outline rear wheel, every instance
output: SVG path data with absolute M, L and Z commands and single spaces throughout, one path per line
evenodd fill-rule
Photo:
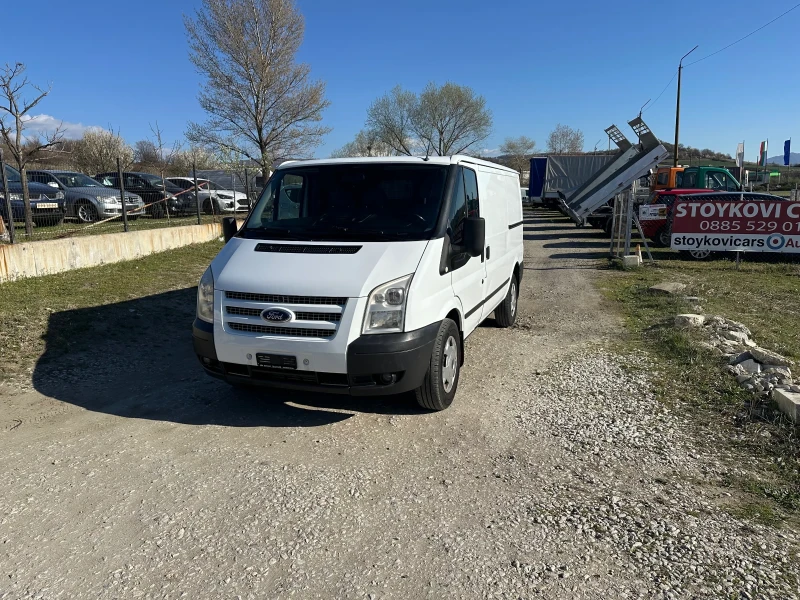
M 696 260 L 707 260 L 712 256 L 713 252 L 709 250 L 691 250 L 687 251 L 680 251 L 681 256 L 685 259 Z
M 87 223 L 92 223 L 99 220 L 98 212 L 94 205 L 87 201 L 81 201 L 76 208 L 76 214 L 80 222 Z
M 505 328 L 513 326 L 516 320 L 518 301 L 518 289 L 516 277 L 512 276 L 508 291 L 505 298 L 495 310 L 495 320 L 499 326 Z
M 437 411 L 443 410 L 451 405 L 458 386 L 461 362 L 461 337 L 457 325 L 450 319 L 446 318 L 442 321 L 436 336 L 429 366 L 421 386 L 415 390 L 416 399 L 419 405 L 425 409 Z

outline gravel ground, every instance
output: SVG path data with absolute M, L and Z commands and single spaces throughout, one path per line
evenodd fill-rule
M 700 438 L 683 416 L 655 402 L 645 357 L 619 356 L 609 350 L 621 325 L 595 291 L 596 264 L 606 244 L 590 230 L 577 230 L 550 214 L 526 219 L 526 274 L 521 293 L 519 325 L 510 330 L 495 329 L 490 320 L 467 341 L 467 364 L 455 404 L 440 414 L 419 413 L 411 399 L 349 399 L 296 394 L 238 393 L 202 375 L 189 348 L 192 290 L 119 307 L 124 313 L 134 310 L 153 326 L 122 341 L 103 339 L 86 353 L 36 366 L 30 386 L 0 390 L 0 598 L 508 598 L 799 598 L 800 556 L 795 532 L 739 520 L 723 510 L 730 498 L 707 483 L 731 462 L 723 447 Z M 122 374 L 103 380 L 83 375 L 75 366 L 91 361 Z

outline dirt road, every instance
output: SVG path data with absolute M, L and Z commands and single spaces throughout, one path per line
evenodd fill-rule
M 455 405 L 440 414 L 419 413 L 412 399 L 366 399 L 238 392 L 203 375 L 192 354 L 189 328 L 194 308 L 194 289 L 111 306 L 52 315 L 47 350 L 32 374 L 32 389 L 0 394 L 0 598 L 508 598 L 797 597 L 797 542 L 793 533 L 744 524 L 720 509 L 724 495 L 703 485 L 704 474 L 719 467 L 719 457 L 684 433 L 681 418 L 655 403 L 643 359 L 615 355 L 608 349 L 621 327 L 593 286 L 605 242 L 590 230 L 577 230 L 551 214 L 526 219 L 526 260 L 518 326 L 500 330 L 489 321 L 468 339 L 466 364 Z M 60 322 L 85 318 L 96 342 L 65 354 L 56 339 Z

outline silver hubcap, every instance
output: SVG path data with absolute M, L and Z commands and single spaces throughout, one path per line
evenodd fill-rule
M 511 299 L 511 306 L 510 304 L 511 312 L 511 316 L 515 315 L 517 306 L 517 299 L 516 284 L 512 281 L 510 289 Z
M 80 205 L 78 208 L 78 213 L 79 219 L 85 222 L 92 222 L 93 218 L 92 212 L 88 205 Z
M 704 259 L 708 257 L 711 253 L 711 251 L 709 250 L 692 250 L 694 251 L 690 251 L 690 255 L 695 258 L 698 259 Z
M 450 336 L 447 340 L 443 352 L 442 379 L 444 390 L 447 394 L 452 390 L 456 380 L 458 367 L 458 350 L 457 343 L 454 337 Z

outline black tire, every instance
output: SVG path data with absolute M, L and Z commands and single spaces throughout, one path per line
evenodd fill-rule
M 516 320 L 518 305 L 518 299 L 519 291 L 516 277 L 512 275 L 507 294 L 501 303 L 495 310 L 495 320 L 499 327 L 506 328 L 513 326 Z
M 161 219 L 165 218 L 166 214 L 165 208 L 163 202 L 159 202 L 152 205 L 151 210 L 151 214 L 152 218 L 157 219 Z
M 438 411 L 444 410 L 450 406 L 456 393 L 460 376 L 461 359 L 461 336 L 457 326 L 451 319 L 446 318 L 442 321 L 436 336 L 428 369 L 421 386 L 415 390 L 416 399 L 419 405 L 427 410 Z
M 84 223 L 92 223 L 99 220 L 99 215 L 95 206 L 90 202 L 84 200 L 77 203 L 75 210 L 76 216 L 79 222 Z
M 671 247 L 671 236 L 667 227 L 665 226 L 659 229 L 653 236 L 651 240 L 654 246 L 659 247 Z

